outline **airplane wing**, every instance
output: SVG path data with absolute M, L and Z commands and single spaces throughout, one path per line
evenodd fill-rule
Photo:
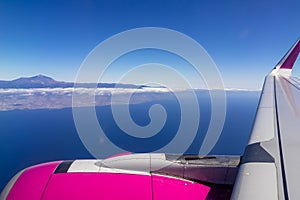
M 296 43 L 272 71 L 270 74 L 266 76 L 251 136 L 241 161 L 237 178 L 231 199 L 241 199 L 245 200 L 250 199 L 273 199 L 300 199 L 300 194 L 299 184 L 300 178 L 300 163 L 299 159 L 300 149 L 300 85 L 299 80 L 291 76 L 291 72 L 294 64 L 300 51 L 300 38 Z
M 229 156 L 210 156 L 157 154 L 153 153 L 141 154 L 131 154 L 113 157 L 101 160 L 92 159 L 88 160 L 60 161 L 42 164 L 25 169 L 14 176 L 1 193 L 0 200 L 15 200 L 80 199 L 147 199 L 152 200 L 175 199 L 205 199 L 209 200 L 232 199 L 254 200 L 261 199 L 300 199 L 298 184 L 300 177 L 300 162 L 298 158 L 300 151 L 300 138 L 298 134 L 300 130 L 300 82 L 291 76 L 292 68 L 300 51 L 300 39 L 266 78 L 264 85 L 251 136 L 243 157 Z

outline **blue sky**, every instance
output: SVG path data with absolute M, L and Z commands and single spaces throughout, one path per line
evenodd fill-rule
M 218 67 L 226 87 L 260 89 L 264 77 L 300 36 L 300 1 L 266 1 L 262 0 L 244 1 L 220 1 L 214 0 L 200 1 L 184 1 L 172 0 L 158 1 L 154 0 L 148 1 L 141 0 L 129 1 L 125 0 L 99 1 L 6 1 L 0 0 L 0 79 L 7 80 L 23 76 L 32 76 L 38 74 L 44 74 L 59 80 L 74 81 L 77 72 L 83 60 L 93 48 L 102 41 L 115 34 L 129 29 L 149 26 L 169 28 L 186 34 L 201 44 L 210 55 Z

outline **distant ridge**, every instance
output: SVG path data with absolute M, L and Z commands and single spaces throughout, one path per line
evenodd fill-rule
M 38 76 L 28 77 L 23 77 L 10 81 L 0 81 L 0 88 L 49 88 L 62 87 L 64 88 L 69 87 L 73 87 L 74 84 L 72 83 L 57 81 L 47 76 L 41 75 L 36 75 Z
M 69 88 L 74 87 L 74 83 L 70 82 L 57 81 L 50 77 L 43 75 L 36 75 L 38 76 L 28 77 L 23 77 L 10 81 L 6 81 L 0 80 L 0 88 L 4 89 L 13 88 L 21 88 L 25 89 L 30 88 Z M 99 83 L 98 82 L 97 87 L 102 88 L 115 88 L 116 86 L 119 88 L 139 88 L 142 86 L 138 86 L 131 84 L 126 84 L 106 83 Z M 95 85 L 92 83 L 78 83 L 76 87 L 91 88 Z

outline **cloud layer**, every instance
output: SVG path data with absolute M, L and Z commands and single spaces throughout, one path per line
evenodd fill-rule
M 20 109 L 50 109 L 72 107 L 72 95 L 75 94 L 79 99 L 76 104 L 76 106 L 97 106 L 110 105 L 112 102 L 112 95 L 114 95 L 114 103 L 119 104 L 128 104 L 126 103 L 134 104 L 147 102 L 157 100 L 172 99 L 176 98 L 172 92 L 166 88 L 142 87 L 137 89 L 129 88 L 95 88 L 97 89 L 89 88 L 42 88 L 20 89 L 0 89 L 0 96 L 1 100 L 0 105 L 0 111 Z M 251 90 L 228 88 L 230 89 L 224 89 L 229 92 L 235 91 L 242 92 L 248 92 Z M 186 90 L 179 90 L 175 92 L 186 92 Z M 195 92 L 208 91 L 199 89 Z M 131 95 L 129 103 L 128 100 L 128 95 Z M 92 102 L 90 97 L 94 97 Z

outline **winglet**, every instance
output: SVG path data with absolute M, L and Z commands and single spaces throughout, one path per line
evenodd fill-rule
M 293 46 L 287 53 L 280 61 L 276 66 L 275 68 L 278 69 L 292 69 L 294 64 L 297 59 L 298 55 L 300 51 L 300 37 L 295 44 Z

